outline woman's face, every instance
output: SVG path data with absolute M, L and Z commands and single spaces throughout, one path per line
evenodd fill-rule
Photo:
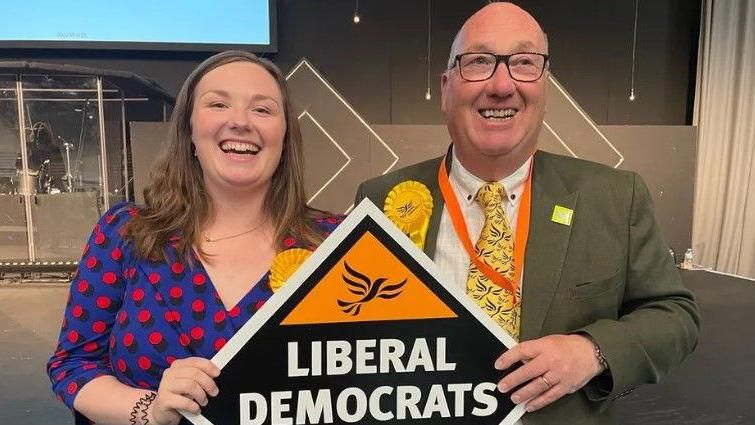
M 249 62 L 234 62 L 217 67 L 203 76 L 195 88 L 191 117 L 192 140 L 204 175 L 204 182 L 209 194 L 252 192 L 260 190 L 266 191 L 281 158 L 286 128 L 286 122 L 282 95 L 274 77 L 259 65 Z

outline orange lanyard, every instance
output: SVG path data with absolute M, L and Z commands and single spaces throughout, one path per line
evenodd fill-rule
M 446 168 L 446 157 L 444 157 L 440 165 L 438 175 L 438 181 L 445 204 L 451 218 L 457 236 L 466 250 L 471 260 L 480 271 L 494 283 L 512 294 L 517 303 L 517 288 L 521 279 L 528 237 L 530 218 L 531 198 L 532 163 L 524 188 L 518 213 L 516 235 L 514 246 L 514 276 L 513 280 L 501 274 L 484 262 L 476 253 L 474 246 L 471 241 L 461 209 L 455 194 L 451 186 Z

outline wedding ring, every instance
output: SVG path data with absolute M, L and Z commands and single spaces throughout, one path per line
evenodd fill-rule
M 541 375 L 540 378 L 542 381 L 547 387 L 547 388 L 551 388 L 552 386 L 549 382 L 545 377 L 544 375 Z

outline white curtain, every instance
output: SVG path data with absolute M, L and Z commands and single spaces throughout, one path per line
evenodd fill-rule
M 698 126 L 699 134 L 693 227 L 693 245 L 696 263 L 724 272 L 755 278 L 755 0 L 705 0 L 703 4 L 694 124 Z

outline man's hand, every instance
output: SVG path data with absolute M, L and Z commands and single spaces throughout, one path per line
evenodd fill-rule
M 593 378 L 601 373 L 603 369 L 595 355 L 594 345 L 590 337 L 574 334 L 572 335 L 552 335 L 520 343 L 500 356 L 495 363 L 496 370 L 504 370 L 521 361 L 524 365 L 503 377 L 498 384 L 499 391 L 506 392 L 521 385 L 524 385 L 511 395 L 512 401 L 517 404 L 528 400 L 527 411 L 531 412 L 542 408 L 568 394 L 574 393 L 583 387 Z

